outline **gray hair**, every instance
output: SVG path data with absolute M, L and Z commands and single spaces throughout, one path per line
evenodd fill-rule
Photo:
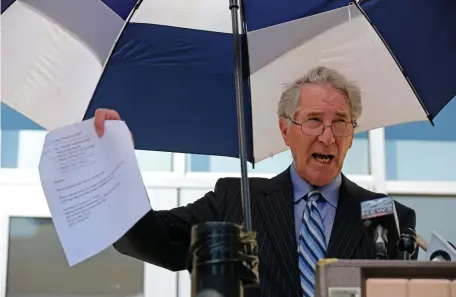
M 360 116 L 362 112 L 361 91 L 355 83 L 347 80 L 342 74 L 335 70 L 323 66 L 319 66 L 312 69 L 306 74 L 289 85 L 282 94 L 278 106 L 277 113 L 279 117 L 287 118 L 288 117 L 294 119 L 295 113 L 299 104 L 301 89 L 304 84 L 320 84 L 329 83 L 337 90 L 341 92 L 347 98 L 350 110 L 350 113 L 353 121 L 356 121 Z

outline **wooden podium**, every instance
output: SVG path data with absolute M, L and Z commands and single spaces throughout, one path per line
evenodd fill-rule
M 456 297 L 456 262 L 450 262 L 408 261 L 388 260 L 352 260 L 324 259 L 319 262 L 317 266 L 316 277 L 316 292 L 315 297 Z

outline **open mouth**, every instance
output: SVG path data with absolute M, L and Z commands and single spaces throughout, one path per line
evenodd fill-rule
M 317 162 L 325 164 L 330 162 L 334 157 L 335 156 L 331 154 L 327 154 L 313 153 L 312 156 Z

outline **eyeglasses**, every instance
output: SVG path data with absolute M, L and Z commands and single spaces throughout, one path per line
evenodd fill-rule
M 294 124 L 300 126 L 303 134 L 310 136 L 317 136 L 321 135 L 324 131 L 326 127 L 330 127 L 334 135 L 338 137 L 347 137 L 353 135 L 354 129 L 358 124 L 355 122 L 350 122 L 342 120 L 338 120 L 334 122 L 330 125 L 326 125 L 320 120 L 315 118 L 309 119 L 301 123 L 298 123 L 288 117 L 285 117 L 289 120 Z

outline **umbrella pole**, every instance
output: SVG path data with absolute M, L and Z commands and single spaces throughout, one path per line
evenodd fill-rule
M 235 77 L 236 99 L 237 111 L 238 135 L 239 145 L 239 154 L 241 169 L 241 189 L 244 217 L 244 227 L 246 231 L 252 230 L 250 205 L 249 185 L 247 167 L 247 153 L 245 141 L 245 124 L 244 109 L 243 86 L 243 81 L 240 38 L 239 29 L 239 0 L 229 0 L 229 7 L 231 11 L 233 37 L 234 53 L 234 57 L 235 67 L 234 69 Z

